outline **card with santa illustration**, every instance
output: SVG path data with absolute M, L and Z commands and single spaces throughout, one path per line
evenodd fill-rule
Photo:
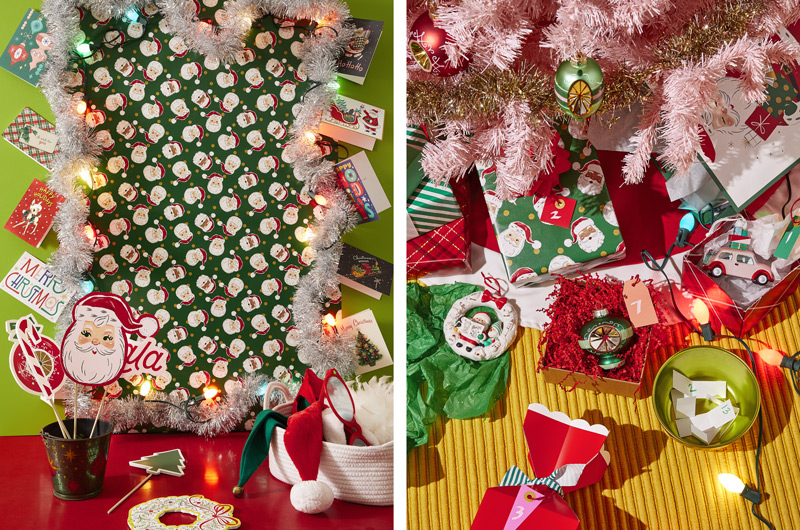
M 352 22 L 355 27 L 353 35 L 345 47 L 344 54 L 339 60 L 337 65 L 339 77 L 352 81 L 359 84 L 363 85 L 366 76 L 382 33 L 383 21 L 353 18 Z
M 324 113 L 320 127 L 320 132 L 339 141 L 369 150 L 374 148 L 375 141 L 382 139 L 385 120 L 385 110 L 344 96 L 338 95 L 328 110 Z
M 496 195 L 496 168 L 490 163 L 476 163 L 490 218 L 493 224 L 510 281 L 518 285 L 535 284 L 552 279 L 553 275 L 587 270 L 606 262 L 621 259 L 625 256 L 625 247 L 605 182 L 603 171 L 594 148 L 590 143 L 573 140 L 567 133 L 565 124 L 556 154 L 563 159 L 566 170 L 559 175 L 559 185 L 546 195 L 540 193 L 503 201 Z
M 4 52 L 0 57 L 0 66 L 21 79 L 34 86 L 38 86 L 40 78 L 44 70 L 49 51 L 52 45 L 52 39 L 48 31 L 44 17 L 32 9 L 28 9 L 17 29 L 12 36 Z

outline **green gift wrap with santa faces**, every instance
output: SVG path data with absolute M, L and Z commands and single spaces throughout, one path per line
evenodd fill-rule
M 625 248 L 616 217 L 605 183 L 605 178 L 594 147 L 587 142 L 573 139 L 561 129 L 560 152 L 569 154 L 569 169 L 559 175 L 560 186 L 552 190 L 549 195 L 522 196 L 503 201 L 496 195 L 496 170 L 491 162 L 476 162 L 489 213 L 494 227 L 509 279 L 515 285 L 532 285 L 552 279 L 554 275 L 587 270 L 607 262 L 625 258 Z
M 104 42 L 109 32 L 121 32 L 122 47 L 102 46 L 79 74 L 88 83 L 89 118 L 102 152 L 90 198 L 90 221 L 100 232 L 92 271 L 101 290 L 119 295 L 140 313 L 153 314 L 162 327 L 155 339 L 170 353 L 169 367 L 152 380 L 156 389 L 186 400 L 211 385 L 224 393 L 241 384 L 246 376 L 260 373 L 288 383 L 306 370 L 296 353 L 298 331 L 292 325 L 294 289 L 315 258 L 301 234 L 322 212 L 294 177 L 286 150 L 287 133 L 310 85 L 299 55 L 305 36 L 297 21 L 267 15 L 256 22 L 235 62 L 227 66 L 189 50 L 181 38 L 170 34 L 159 11 L 147 8 L 136 24 L 115 18 L 106 23 L 89 10 L 83 12 L 81 28 L 91 42 Z M 108 390 L 112 397 L 131 395 L 143 381 L 139 376 L 121 379 Z M 341 293 L 323 293 L 334 313 Z M 218 9 L 204 8 L 199 17 L 215 21 Z

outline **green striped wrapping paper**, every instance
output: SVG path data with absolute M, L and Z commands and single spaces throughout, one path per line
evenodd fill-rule
M 460 218 L 463 216 L 459 205 L 449 185 L 437 185 L 427 179 L 423 180 L 408 200 L 407 210 L 417 231 L 421 235 Z

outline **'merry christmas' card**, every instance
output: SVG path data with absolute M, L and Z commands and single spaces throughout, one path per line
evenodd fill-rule
M 76 292 L 66 287 L 63 280 L 55 276 L 46 265 L 35 257 L 25 252 L 10 271 L 5 276 L 0 287 L 4 291 L 45 317 L 52 322 L 56 322 L 65 305 Z
M 351 335 L 356 339 L 357 366 L 355 372 L 358 375 L 378 369 L 392 364 L 392 359 L 375 317 L 371 309 L 367 309 L 344 319 L 337 315 L 337 330 L 340 334 Z

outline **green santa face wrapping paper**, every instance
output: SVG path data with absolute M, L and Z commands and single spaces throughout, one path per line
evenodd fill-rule
M 560 151 L 569 157 L 569 169 L 559 175 L 560 188 L 554 188 L 549 196 L 522 196 L 505 202 L 496 196 L 496 173 L 493 164 L 476 163 L 489 213 L 497 235 L 499 245 L 510 281 L 518 285 L 535 284 L 551 279 L 553 274 L 565 274 L 580 270 L 586 270 L 606 262 L 621 259 L 625 256 L 625 247 L 605 183 L 604 175 L 593 146 L 587 143 L 580 145 L 576 142 L 568 152 L 572 139 L 564 132 L 559 143 Z
M 212 384 L 223 391 L 239 384 L 247 374 L 261 373 L 288 383 L 307 368 L 296 358 L 297 330 L 292 326 L 293 290 L 315 257 L 304 241 L 305 227 L 322 212 L 300 188 L 282 148 L 304 92 L 310 87 L 298 53 L 303 33 L 294 20 L 269 17 L 256 21 L 235 63 L 228 66 L 188 50 L 182 39 L 166 33 L 160 13 L 152 12 L 135 24 L 120 20 L 100 21 L 88 10 L 83 13 L 81 28 L 92 42 L 108 41 L 108 32 L 121 32 L 121 46 L 102 46 L 84 72 L 88 83 L 89 117 L 103 151 L 97 172 L 106 183 L 90 193 L 90 221 L 102 235 L 92 271 L 103 290 L 123 296 L 137 311 L 156 315 L 162 327 L 156 338 L 172 353 L 168 370 L 153 379 L 157 389 L 186 399 Z M 129 395 L 142 379 L 139 375 L 114 387 L 115 395 Z M 217 9 L 203 8 L 199 18 L 214 20 Z M 339 291 L 325 294 L 336 302 Z

